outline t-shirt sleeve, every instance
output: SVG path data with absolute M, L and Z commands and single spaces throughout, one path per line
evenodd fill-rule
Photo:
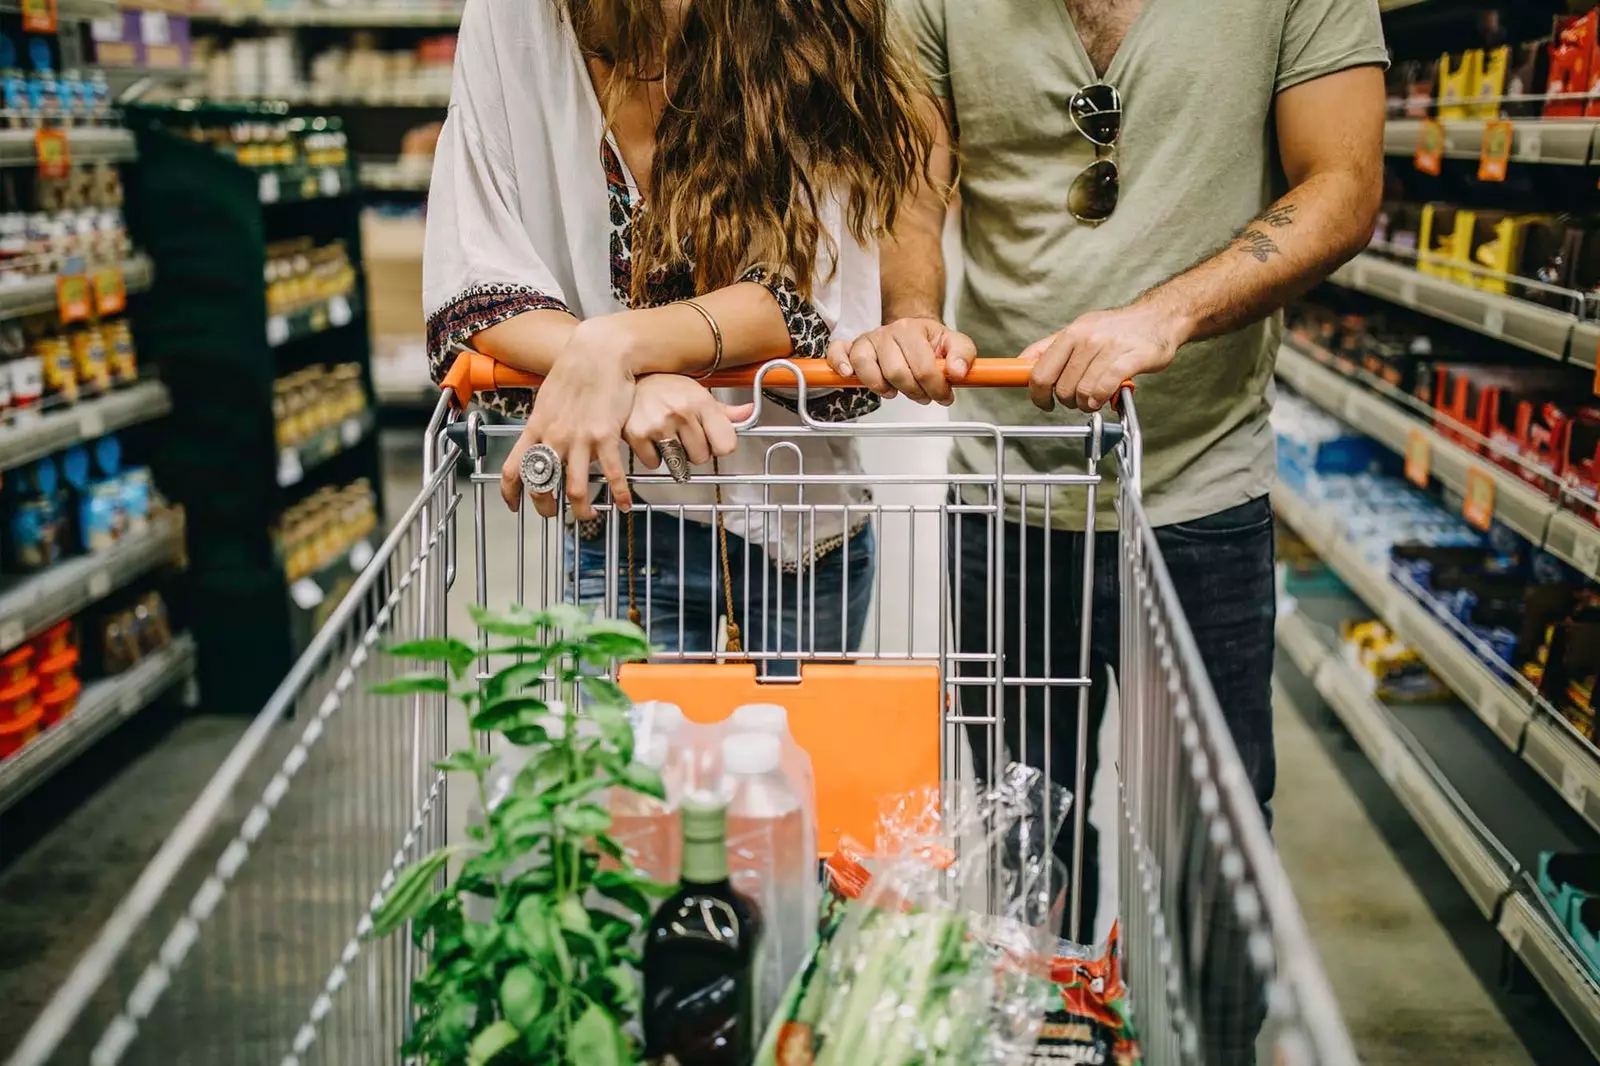
M 1388 54 L 1384 43 L 1377 0 L 1289 0 L 1273 92 L 1281 92 L 1298 84 L 1354 67 L 1368 65 L 1388 66 Z
M 450 104 L 437 147 L 429 195 L 423 259 L 423 291 L 430 372 L 437 382 L 446 373 L 457 349 L 477 333 L 524 312 L 543 309 L 568 310 L 566 295 L 521 220 L 521 208 L 507 140 L 508 112 L 497 65 L 490 4 L 478 2 L 464 14 L 459 38 Z
M 936 97 L 945 98 L 951 97 L 950 74 L 945 29 L 944 0 L 892 0 L 893 13 L 910 46 L 914 49 L 931 91 Z

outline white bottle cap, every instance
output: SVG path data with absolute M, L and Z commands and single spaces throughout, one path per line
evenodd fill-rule
M 775 704 L 748 704 L 739 707 L 733 713 L 730 720 L 735 727 L 742 731 L 768 733 L 782 736 L 788 733 L 787 711 L 785 707 Z
M 781 749 L 779 738 L 769 733 L 745 732 L 726 737 L 722 743 L 724 768 L 727 772 L 742 775 L 759 775 L 776 771 L 780 765 Z
M 637 719 L 641 730 L 656 735 L 667 736 L 672 734 L 686 722 L 686 716 L 679 705 L 662 701 L 644 701 L 636 705 Z

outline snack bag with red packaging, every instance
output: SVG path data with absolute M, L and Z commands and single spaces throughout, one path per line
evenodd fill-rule
M 1026 1066 L 1060 1066 L 1066 1062 L 1083 1066 L 1139 1066 L 1140 1055 L 1119 962 L 1120 927 L 1115 922 L 1105 945 L 1096 951 L 1063 940 L 1059 943 L 1056 954 L 1049 962 L 1049 974 L 1061 1001 L 1046 1013 L 1036 1045 Z

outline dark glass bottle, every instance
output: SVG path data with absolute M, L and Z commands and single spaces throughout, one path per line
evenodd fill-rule
M 752 968 L 762 920 L 756 904 L 733 889 L 729 881 L 726 847 L 726 805 L 722 801 L 690 796 L 682 803 L 683 857 L 681 887 L 656 912 L 646 934 L 643 963 L 645 1052 L 648 1059 L 671 1057 L 684 1066 L 743 1066 L 750 1061 L 761 1034 L 754 1031 Z

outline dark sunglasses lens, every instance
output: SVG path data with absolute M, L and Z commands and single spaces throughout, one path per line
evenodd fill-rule
M 1100 83 L 1082 88 L 1071 97 L 1070 112 L 1076 127 L 1088 138 L 1098 144 L 1108 146 L 1115 142 L 1120 132 L 1121 112 L 1120 95 L 1115 88 Z
M 1068 211 L 1079 221 L 1095 223 L 1109 218 L 1117 205 L 1119 190 L 1119 178 L 1117 166 L 1111 160 L 1098 160 L 1080 173 L 1073 181 L 1069 191 Z

